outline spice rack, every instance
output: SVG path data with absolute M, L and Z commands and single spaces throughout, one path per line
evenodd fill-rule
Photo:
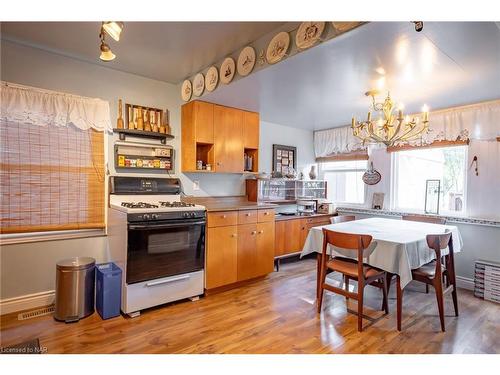
M 124 142 L 116 142 L 114 147 L 115 151 L 115 170 L 154 170 L 172 172 L 174 167 L 174 151 L 172 147 L 138 143 Z

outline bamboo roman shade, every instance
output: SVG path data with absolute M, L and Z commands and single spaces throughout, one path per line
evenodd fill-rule
M 84 116 L 79 116 L 79 123 L 63 122 L 56 125 L 47 120 L 56 113 L 37 113 L 31 116 L 14 115 L 15 110 L 7 114 L 2 103 L 2 114 L 0 118 L 0 174 L 1 182 L 0 215 L 1 233 L 16 233 L 61 230 L 91 229 L 104 228 L 104 132 L 86 125 Z M 62 110 L 58 110 L 57 117 L 62 119 L 68 106 L 62 103 Z M 47 92 L 46 96 L 49 102 L 58 99 L 55 93 Z M 2 87 L 2 101 L 6 95 L 4 86 Z M 29 95 L 29 89 L 24 89 L 23 95 Z M 39 90 L 35 95 L 42 95 Z M 60 96 L 66 100 L 68 96 Z M 71 96 L 70 100 L 78 100 Z

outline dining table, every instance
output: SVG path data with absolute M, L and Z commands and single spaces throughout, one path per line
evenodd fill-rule
M 435 259 L 435 252 L 427 246 L 426 235 L 431 234 L 442 234 L 448 232 L 452 232 L 453 247 L 454 253 L 460 252 L 463 246 L 463 242 L 458 228 L 452 225 L 382 218 L 375 217 L 327 225 L 312 227 L 308 234 L 301 253 L 301 257 L 313 253 L 317 253 L 317 297 L 319 293 L 319 276 L 323 244 L 323 229 L 346 233 L 371 235 L 373 240 L 369 248 L 364 251 L 366 256 L 364 263 L 387 272 L 389 284 L 395 274 L 398 289 L 397 300 L 398 329 L 401 325 L 401 298 L 402 291 L 412 280 L 412 271 Z M 328 245 L 327 250 L 327 255 L 339 256 L 353 258 L 353 253 Z M 442 255 L 448 254 L 448 249 L 443 249 Z

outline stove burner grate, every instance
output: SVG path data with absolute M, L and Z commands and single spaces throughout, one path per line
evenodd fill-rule
M 122 201 L 121 206 L 128 208 L 133 208 L 131 209 L 138 208 L 157 208 L 160 206 L 152 204 L 141 202 L 123 202 Z
M 175 202 L 164 202 L 160 201 L 159 203 L 161 207 L 173 208 L 184 207 L 193 207 L 196 205 L 192 203 L 173 201 Z

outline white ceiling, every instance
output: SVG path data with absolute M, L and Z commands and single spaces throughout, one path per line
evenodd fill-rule
M 372 22 L 317 46 L 225 86 L 221 85 L 212 93 L 202 96 L 203 100 L 259 111 L 262 120 L 290 126 L 313 130 L 349 124 L 351 116 L 364 117 L 370 103 L 363 93 L 376 85 L 380 77 L 385 77 L 385 87 L 389 89 L 394 99 L 405 103 L 405 112 L 418 112 L 423 104 L 435 109 L 500 98 L 500 26 L 494 23 L 460 22 L 425 22 L 423 32 L 417 33 L 410 22 Z M 118 58 L 110 63 L 97 62 L 99 22 L 62 23 L 38 23 L 2 23 L 2 37 L 23 42 L 113 68 L 168 82 L 177 83 L 252 41 L 279 27 L 282 23 L 222 23 L 127 22 L 120 42 L 109 41 Z
M 263 120 L 284 125 L 314 130 L 350 124 L 351 115 L 365 118 L 370 102 L 363 93 L 376 85 L 380 77 L 385 76 L 385 87 L 390 89 L 392 98 L 405 104 L 405 112 L 419 112 L 423 104 L 435 109 L 500 98 L 500 31 L 495 23 L 452 22 L 425 23 L 423 32 L 417 33 L 409 22 L 394 23 L 379 22 L 368 24 L 307 51 L 291 57 L 287 60 L 223 87 L 204 97 L 208 101 L 260 111 Z M 383 68 L 384 75 L 377 72 L 376 68 Z
M 1 27 L 2 38 L 13 40 L 36 46 L 93 63 L 101 64 L 111 68 L 171 83 L 178 83 L 209 65 L 280 26 L 284 22 L 126 22 L 120 41 L 116 42 L 108 37 L 107 42 L 117 57 L 113 62 L 102 62 L 98 59 L 99 53 L 99 40 L 100 22 L 2 22 Z

